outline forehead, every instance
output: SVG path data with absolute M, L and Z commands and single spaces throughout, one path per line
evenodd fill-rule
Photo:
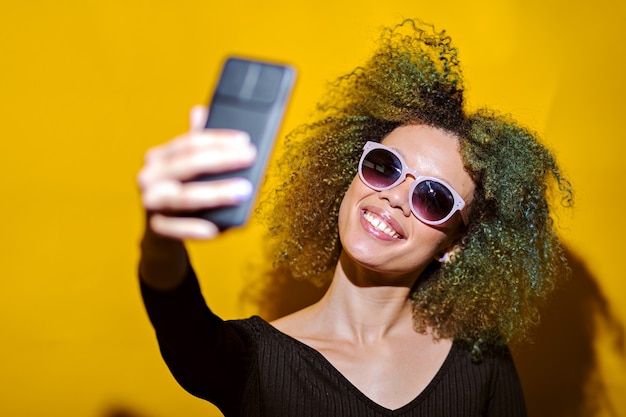
M 470 198 L 474 190 L 474 183 L 464 167 L 463 160 L 460 153 L 459 140 L 455 135 L 443 130 L 424 125 L 407 125 L 396 128 L 381 142 L 397 150 L 405 160 L 408 166 L 415 170 L 421 175 L 438 177 L 451 184 L 464 199 Z

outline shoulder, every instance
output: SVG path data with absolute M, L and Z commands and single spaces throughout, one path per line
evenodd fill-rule
M 521 390 L 521 386 L 513 358 L 508 346 L 494 346 L 483 350 L 481 358 L 476 358 L 469 346 L 463 342 L 455 341 L 447 360 L 442 368 L 443 373 L 449 381 L 447 382 L 457 381 L 465 385 L 470 382 L 469 386 L 479 389 L 483 395 L 491 396 L 496 391 L 508 387 L 516 391 Z
M 477 395 L 483 398 L 490 398 L 498 391 L 503 390 L 515 393 L 515 396 L 521 395 L 521 386 L 512 356 L 507 346 L 490 347 L 482 352 L 482 357 L 477 359 L 468 346 L 462 342 L 455 341 L 448 357 L 441 370 L 440 375 L 451 389 L 456 389 L 467 394 L 471 391 L 477 391 L 472 395 Z
M 271 327 L 269 323 L 262 318 L 256 315 L 245 319 L 227 320 L 226 324 L 232 328 L 244 338 L 249 340 L 252 339 L 256 339 L 265 332 L 265 330 Z
M 483 349 L 479 358 L 472 354 L 471 347 L 461 342 L 455 342 L 454 349 L 454 362 L 450 367 L 454 369 L 453 373 L 472 381 L 472 385 L 480 386 L 489 393 L 489 397 L 494 398 L 502 397 L 507 401 L 518 404 L 523 404 L 523 397 L 521 384 L 513 358 L 508 346 L 490 346 Z
M 307 334 L 316 331 L 311 327 L 318 322 L 313 318 L 311 306 L 297 311 L 288 315 L 267 323 L 280 332 L 298 339 L 302 338 L 306 338 Z
M 292 337 L 282 331 L 282 329 L 274 326 L 274 322 L 269 322 L 259 316 L 255 315 L 245 319 L 227 320 L 226 325 L 233 329 L 246 344 L 247 342 L 249 349 L 257 349 L 260 345 L 267 346 L 271 345 L 275 348 L 279 346 L 288 345 L 292 342 Z
M 477 351 L 470 345 L 462 341 L 454 340 L 454 349 L 457 361 L 462 362 L 475 368 L 484 368 L 514 367 L 514 362 L 513 357 L 509 348 L 507 345 L 493 345 L 481 347 L 481 350 Z

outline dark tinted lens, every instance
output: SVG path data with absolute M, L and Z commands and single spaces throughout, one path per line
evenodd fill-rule
M 437 221 L 443 219 L 450 213 L 454 206 L 454 197 L 446 186 L 436 181 L 427 180 L 419 183 L 415 188 L 412 197 L 412 203 L 415 211 L 423 218 L 430 221 Z
M 364 179 L 371 187 L 378 188 L 386 188 L 395 182 L 400 176 L 402 172 L 402 166 L 400 161 L 395 155 L 388 151 L 383 149 L 374 149 L 369 152 L 364 159 L 361 170 Z

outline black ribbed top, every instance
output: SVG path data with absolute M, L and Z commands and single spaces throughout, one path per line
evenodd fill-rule
M 316 350 L 281 332 L 259 317 L 255 316 L 245 320 L 223 321 L 209 310 L 203 298 L 195 275 L 191 272 L 185 282 L 175 290 L 164 292 L 154 290 L 142 284 L 142 292 L 147 310 L 157 334 L 162 354 L 174 377 L 190 393 L 213 403 L 228 417 L 324 417 L 341 416 L 370 417 L 426 417 L 496 416 L 505 417 L 527 416 L 519 380 L 508 348 L 494 349 L 485 353 L 481 362 L 472 362 L 468 351 L 459 343 L 454 342 L 446 359 L 436 375 L 424 390 L 405 406 L 395 410 L 387 409 L 372 401 L 351 383 Z

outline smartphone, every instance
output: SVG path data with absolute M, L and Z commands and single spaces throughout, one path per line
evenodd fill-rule
M 296 77 L 296 71 L 292 66 L 236 57 L 226 59 L 220 77 L 210 102 L 206 128 L 222 128 L 246 131 L 257 149 L 257 159 L 253 165 L 244 169 L 216 175 L 203 175 L 192 181 L 212 180 L 235 177 L 244 177 L 250 180 L 254 188 L 253 196 L 239 205 L 215 208 L 194 212 L 192 216 L 205 218 L 218 226 L 222 230 L 244 225 L 248 220 L 255 203 L 258 190 L 265 173 L 274 145 L 276 135 L 281 123 Z

